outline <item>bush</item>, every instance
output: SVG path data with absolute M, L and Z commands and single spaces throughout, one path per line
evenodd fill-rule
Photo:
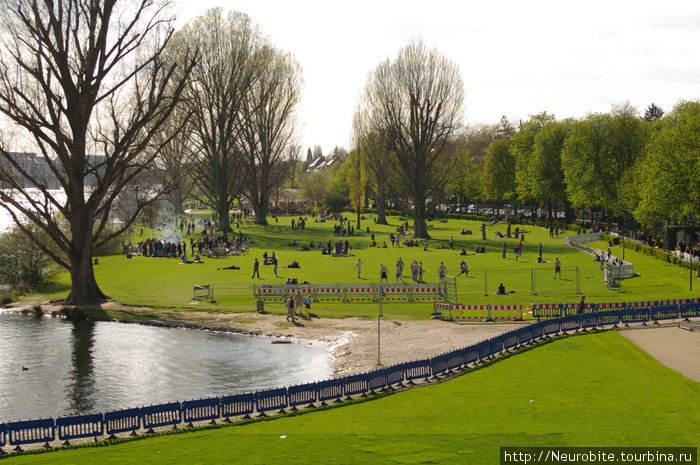
M 0 235 L 0 283 L 12 286 L 17 286 L 23 283 L 35 285 L 43 282 L 49 274 L 51 262 L 47 254 L 42 251 L 25 233 L 15 226 L 9 231 Z M 34 227 L 28 226 L 33 231 Z

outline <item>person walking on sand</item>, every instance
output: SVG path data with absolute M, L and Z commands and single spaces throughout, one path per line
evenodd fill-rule
M 555 263 L 555 268 L 554 279 L 556 279 L 558 273 L 560 280 L 561 278 L 561 263 L 557 256 Z
M 358 259 L 355 266 L 357 273 L 358 280 L 359 279 L 361 279 L 361 267 L 364 262 L 365 264 L 365 261 L 361 261 L 361 260 L 359 257 Z
M 253 274 L 251 278 L 255 278 L 257 274 L 257 278 L 260 278 L 259 273 L 259 262 L 257 258 L 256 258 L 254 262 L 253 269 Z
M 388 277 L 387 272 L 388 274 L 388 270 L 382 263 L 380 266 L 380 283 L 384 282 L 385 279 L 387 283 L 388 285 Z
M 302 314 L 303 309 L 302 308 L 303 299 L 300 290 L 298 290 L 294 297 L 294 305 L 297 311 L 300 316 L 304 316 Z
M 295 297 L 291 296 L 287 299 L 286 303 L 287 309 L 287 315 L 286 320 L 291 322 L 293 323 L 295 322 L 294 309 L 294 298 Z

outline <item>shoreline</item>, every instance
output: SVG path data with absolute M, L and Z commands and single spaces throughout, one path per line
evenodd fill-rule
M 377 368 L 379 362 L 384 366 L 428 358 L 456 349 L 461 348 L 529 323 L 460 323 L 437 320 L 394 320 L 383 318 L 380 323 L 381 349 L 378 354 L 377 321 L 353 317 L 340 319 L 298 318 L 293 327 L 285 319 L 285 315 L 250 313 L 215 314 L 197 311 L 184 313 L 160 310 L 158 318 L 95 318 L 99 320 L 213 331 L 230 332 L 249 335 L 284 338 L 297 342 L 312 341 L 322 343 L 331 355 L 331 376 L 335 378 L 370 371 Z M 56 314 L 66 307 L 48 304 L 31 304 L 23 303 L 4 307 L 2 311 L 34 313 L 34 309 L 39 306 L 44 314 Z M 107 302 L 100 307 L 106 310 L 128 310 L 131 314 L 147 313 L 151 315 L 155 309 L 148 307 L 128 307 L 115 302 Z

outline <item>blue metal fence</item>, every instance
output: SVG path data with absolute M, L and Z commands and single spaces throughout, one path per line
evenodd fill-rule
M 130 432 L 134 433 L 141 428 L 141 412 L 139 408 L 132 408 L 116 411 L 106 412 L 104 418 L 106 433 L 107 435 L 114 435 L 119 433 Z
M 680 311 L 683 318 L 698 317 L 700 316 L 700 303 L 686 303 L 680 305 Z
M 182 413 L 184 422 L 191 424 L 192 422 L 199 421 L 214 421 L 221 417 L 219 398 L 209 398 L 207 399 L 192 400 L 182 402 Z
M 13 422 L 0 425 L 0 448 L 8 444 L 14 446 L 55 441 L 57 432 L 59 440 L 70 440 L 129 432 L 134 433 L 142 427 L 149 429 L 188 422 L 212 420 L 234 416 L 247 416 L 256 411 L 261 414 L 273 410 L 284 412 L 283 408 L 333 400 L 338 401 L 343 397 L 388 388 L 392 385 L 440 374 L 494 355 L 500 352 L 542 337 L 560 332 L 621 323 L 633 323 L 693 317 L 700 317 L 700 302 L 690 302 L 674 305 L 677 301 L 666 301 L 663 306 L 655 302 L 633 304 L 624 308 L 593 310 L 580 315 L 572 315 L 553 320 L 538 322 L 464 348 L 428 359 L 404 363 L 372 372 L 285 388 L 273 389 L 253 393 L 156 405 L 88 415 Z
M 19 446 L 27 444 L 40 443 L 48 443 L 55 440 L 55 424 L 53 418 L 45 419 L 11 422 L 6 424 L 9 444 L 13 446 Z
M 333 380 L 328 380 L 317 383 L 318 389 L 318 394 L 317 401 L 324 403 L 331 400 L 339 400 L 343 395 L 343 379 L 331 379 Z
M 365 394 L 369 389 L 367 383 L 367 374 L 355 374 L 347 377 L 340 381 L 342 386 L 341 395 L 345 395 L 347 397 L 360 394 Z
M 298 406 L 306 404 L 307 405 L 312 405 L 316 400 L 318 389 L 318 383 L 307 383 L 309 384 L 298 385 L 287 388 L 289 405 L 293 410 Z
M 391 386 L 395 384 L 403 383 L 404 380 L 406 363 L 401 363 L 403 364 L 396 365 L 386 368 L 387 385 Z
M 461 350 L 462 354 L 462 360 L 464 365 L 472 364 L 478 360 L 478 353 L 474 345 L 468 347 Z
M 430 360 L 415 361 L 407 363 L 405 370 L 405 380 L 410 381 L 416 380 L 421 378 L 425 378 L 429 377 L 431 373 L 431 369 Z
M 387 386 L 386 377 L 386 373 L 385 369 L 378 369 L 367 374 L 367 381 L 370 391 L 373 391 L 385 389 Z
M 254 411 L 255 394 L 251 393 L 234 395 L 222 397 L 220 400 L 221 416 L 227 419 L 233 416 L 250 416 Z
M 151 428 L 166 426 L 176 426 L 182 422 L 181 413 L 181 406 L 180 402 L 169 403 L 149 406 L 141 408 L 141 417 L 144 428 L 153 429 Z
M 258 413 L 262 414 L 269 411 L 276 410 L 283 410 L 287 405 L 287 388 L 277 388 L 263 391 L 259 391 L 255 393 L 256 405 L 256 409 Z
M 58 418 L 55 422 L 59 440 L 67 441 L 73 439 L 102 436 L 104 433 L 104 419 L 103 414 L 92 414 L 86 415 Z
M 437 376 L 444 373 L 447 369 L 447 360 L 444 354 L 436 356 L 430 359 L 431 371 L 432 376 Z

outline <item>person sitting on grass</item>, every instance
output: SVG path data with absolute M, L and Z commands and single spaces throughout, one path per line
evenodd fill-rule
M 465 249 L 463 247 L 460 253 L 461 256 L 465 256 L 468 255 Z
M 217 270 L 240 270 L 240 267 L 233 265 L 230 266 L 221 268 L 217 268 Z
M 285 268 L 301 268 L 298 261 L 294 261 Z
M 505 287 L 502 282 L 499 286 L 498 289 L 497 294 L 500 295 L 505 295 L 506 293 Z

